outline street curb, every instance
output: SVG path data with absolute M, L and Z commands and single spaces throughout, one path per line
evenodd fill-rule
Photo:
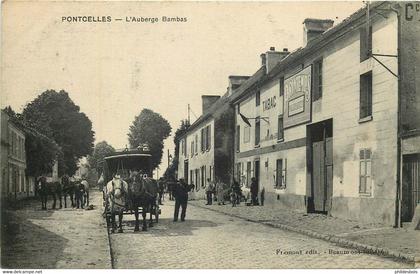
M 249 222 L 261 224 L 272 227 L 301 234 L 322 240 L 336 244 L 341 247 L 350 248 L 355 249 L 359 251 L 367 254 L 371 254 L 406 263 L 415 265 L 415 257 L 411 255 L 406 254 L 380 247 L 368 245 L 353 241 L 343 238 L 332 235 L 324 234 L 309 230 L 295 227 L 289 225 L 270 223 L 272 222 L 263 222 L 253 219 L 248 218 L 233 214 L 206 207 L 201 205 L 190 203 L 193 207 L 194 206 L 205 209 L 219 213 L 232 217 L 238 218 Z

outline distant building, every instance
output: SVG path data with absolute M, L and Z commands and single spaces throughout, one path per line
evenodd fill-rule
M 290 53 L 286 50 L 278 52 L 273 48 L 262 55 L 262 66 L 254 75 L 240 86 L 230 99 L 235 108 L 235 152 L 234 156 L 235 176 L 244 187 L 249 187 L 251 177 L 256 177 L 260 189 L 265 188 L 265 202 L 274 206 L 285 206 L 305 212 L 321 212 L 342 218 L 370 222 L 397 224 L 401 221 L 410 221 L 420 200 L 420 98 L 418 65 L 420 61 L 420 24 L 420 13 L 411 2 L 373 2 L 370 7 L 361 9 L 335 27 L 332 20 L 307 19 L 303 22 L 304 30 L 304 46 Z
M 243 81 L 250 77 L 245 76 L 230 76 L 228 90 L 222 97 L 218 96 L 202 95 L 202 115 L 189 127 L 187 132 L 180 139 L 180 146 L 178 170 L 178 178 L 182 178 L 190 184 L 195 184 L 195 189 L 191 197 L 198 199 L 205 198 L 205 188 L 207 184 L 207 179 L 214 181 L 221 181 L 229 186 L 232 179 L 233 173 L 232 167 L 233 159 L 234 117 L 234 110 L 230 104 L 230 98 L 236 91 Z
M 2 198 L 6 198 L 17 199 L 34 195 L 34 181 L 27 179 L 25 174 L 26 166 L 25 136 L 24 131 L 11 121 L 9 116 L 3 111 L 1 111 L 1 184 L 2 188 L 1 190 Z

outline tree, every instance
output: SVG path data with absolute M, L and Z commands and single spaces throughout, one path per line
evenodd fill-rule
M 168 121 L 161 116 L 160 114 L 156 113 L 149 109 L 143 109 L 139 115 L 135 117 L 134 121 L 130 127 L 128 135 L 129 139 L 129 143 L 131 148 L 136 148 L 141 144 L 148 143 L 152 157 L 152 169 L 158 167 L 161 162 L 163 151 L 164 146 L 163 141 L 169 136 L 171 131 L 171 127 Z
M 180 127 L 176 130 L 174 138 L 175 149 L 174 156 L 173 160 L 166 170 L 164 174 L 164 177 L 168 179 L 169 178 L 175 178 L 175 174 L 178 168 L 179 160 L 179 155 L 180 137 L 181 137 L 187 132 L 190 125 L 188 121 L 189 120 L 182 120 L 181 123 Z
M 89 164 L 91 169 L 94 169 L 98 170 L 102 168 L 98 165 L 98 164 L 103 161 L 105 157 L 111 155 L 114 151 L 115 153 L 115 149 L 105 141 L 104 141 L 97 143 L 94 148 L 93 153 L 88 158 L 88 162 Z
M 92 130 L 92 123 L 84 113 L 80 112 L 80 108 L 71 100 L 67 92 L 63 90 L 57 92 L 53 90 L 47 90 L 40 95 L 27 105 L 23 111 L 22 116 L 29 126 L 35 128 L 43 134 L 52 139 L 62 148 L 62 161 L 59 161 L 59 174 L 65 173 L 72 175 L 77 169 L 77 162 L 81 157 L 89 155 L 92 151 L 94 138 L 94 133 Z
M 2 110 L 8 115 L 14 124 L 24 131 L 25 135 L 26 166 L 26 175 L 36 177 L 51 172 L 53 166 L 56 160 L 60 159 L 62 155 L 61 149 L 54 140 L 40 133 L 35 129 L 29 127 L 21 114 L 14 112 L 12 108 L 9 106 Z

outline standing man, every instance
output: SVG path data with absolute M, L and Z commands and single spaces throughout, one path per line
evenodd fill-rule
M 180 179 L 178 184 L 174 184 L 174 189 L 173 193 L 175 200 L 175 206 L 174 217 L 173 221 L 175 222 L 178 221 L 179 212 L 180 206 L 181 208 L 181 221 L 185 221 L 186 211 L 188 199 L 188 192 L 195 187 L 194 186 L 193 184 L 189 185 L 183 180 L 185 179 Z
M 221 204 L 225 205 L 224 200 L 224 184 L 220 181 L 219 180 L 216 186 L 217 195 L 217 199 L 218 205 L 222 205 Z
M 210 178 L 207 178 L 207 185 L 205 190 L 206 192 L 207 201 L 206 205 L 212 205 L 212 201 L 213 197 L 212 196 L 214 189 L 214 185 L 212 181 L 210 181 Z
M 252 205 L 257 205 L 258 203 L 258 185 L 257 181 L 255 177 L 252 177 L 251 180 L 252 181 L 250 186 L 250 190 L 251 194 Z

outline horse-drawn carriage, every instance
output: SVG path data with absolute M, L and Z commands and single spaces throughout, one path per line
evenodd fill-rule
M 126 149 L 122 151 L 114 153 L 104 159 L 103 166 L 103 174 L 104 186 L 103 190 L 104 204 L 104 216 L 106 217 L 107 223 L 111 227 L 111 231 L 114 232 L 116 228 L 115 216 L 119 215 L 119 228 L 118 232 L 122 232 L 122 221 L 123 215 L 130 214 L 134 214 L 136 219 L 135 231 L 139 231 L 139 223 L 138 216 L 142 213 L 143 221 L 142 230 L 147 230 L 146 218 L 146 214 L 150 213 L 149 227 L 153 226 L 153 216 L 155 222 L 158 222 L 160 212 L 158 200 L 158 186 L 156 181 L 152 179 L 151 156 L 146 146 L 135 149 Z

